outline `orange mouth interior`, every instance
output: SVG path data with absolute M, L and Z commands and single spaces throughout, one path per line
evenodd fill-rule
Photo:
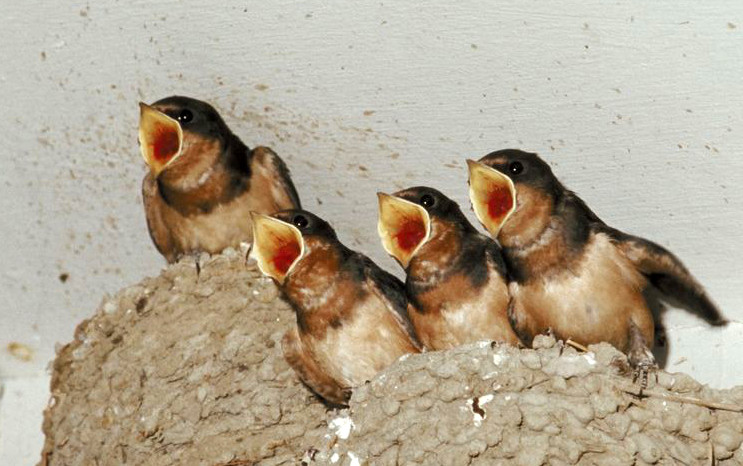
M 407 253 L 411 253 L 421 242 L 426 235 L 427 232 L 425 223 L 419 218 L 412 218 L 407 216 L 401 219 L 397 231 L 393 236 L 397 244 L 398 248 Z
M 428 239 L 430 235 L 430 217 L 423 207 L 393 195 L 378 193 L 379 201 L 379 211 L 378 232 L 384 248 L 392 256 L 406 269 L 411 259 L 416 252 Z
M 183 134 L 179 123 L 164 113 L 144 103 L 140 103 L 140 119 L 139 132 L 140 150 L 145 161 L 156 176 L 161 172 L 181 154 L 183 141 Z
M 278 245 L 275 251 L 270 259 L 276 271 L 285 276 L 289 270 L 301 253 L 301 247 L 294 241 L 290 241 Z
M 273 278 L 281 284 L 301 258 L 304 253 L 304 241 L 298 229 L 292 225 L 272 217 L 253 213 L 252 217 L 253 225 L 253 245 L 251 254 L 256 260 L 260 269 L 264 274 Z
M 153 129 L 152 140 L 149 145 L 153 158 L 160 163 L 164 165 L 179 152 L 180 143 L 178 131 L 173 129 L 173 127 L 169 125 L 157 124 Z
M 510 189 L 506 186 L 495 186 L 486 194 L 488 215 L 495 223 L 503 223 L 504 220 L 514 206 L 514 201 Z
M 482 163 L 468 160 L 468 166 L 470 182 L 469 194 L 473 209 L 478 219 L 495 239 L 504 224 L 516 209 L 516 191 L 513 182 L 504 174 Z

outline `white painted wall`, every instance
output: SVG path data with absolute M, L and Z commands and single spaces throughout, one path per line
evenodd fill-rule
M 306 207 L 331 220 L 347 244 L 363 250 L 392 270 L 398 268 L 385 256 L 376 236 L 376 191 L 429 183 L 466 204 L 465 157 L 477 157 L 497 148 L 518 147 L 539 152 L 552 163 L 558 175 L 612 225 L 665 244 L 686 261 L 731 318 L 743 319 L 743 276 L 740 272 L 743 204 L 743 4 L 740 0 L 696 1 L 565 1 L 387 2 L 303 1 L 247 2 L 142 1 L 52 2 L 0 2 L 0 133 L 4 141 L 0 155 L 0 239 L 5 245 L 0 281 L 0 377 L 33 376 L 45 370 L 56 342 L 69 342 L 75 324 L 92 313 L 102 295 L 156 273 L 163 263 L 147 236 L 139 189 L 145 170 L 137 149 L 138 100 L 151 101 L 175 93 L 204 98 L 222 110 L 229 125 L 250 145 L 269 144 L 289 163 Z M 677 366 L 718 387 L 743 382 L 739 369 L 741 324 L 716 333 L 680 312 L 670 314 L 672 361 L 688 358 Z M 9 342 L 20 342 L 35 350 L 31 363 L 18 360 L 6 350 Z

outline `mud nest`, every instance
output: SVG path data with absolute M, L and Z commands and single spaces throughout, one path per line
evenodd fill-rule
M 535 349 L 519 349 L 482 342 L 449 351 L 406 356 L 353 393 L 349 409 L 330 410 L 303 386 L 283 359 L 279 340 L 295 319 L 291 310 L 279 298 L 275 287 L 244 261 L 244 254 L 229 249 L 220 255 L 185 260 L 165 269 L 162 274 L 104 299 L 95 315 L 78 326 L 74 341 L 60 349 L 53 367 L 50 403 L 42 426 L 46 437 L 41 464 L 61 465 L 120 464 L 170 465 L 325 464 L 514 464 L 518 465 L 571 464 L 743 464 L 743 415 L 737 407 L 743 406 L 743 387 L 726 390 L 708 389 L 684 374 L 659 372 L 640 397 L 637 386 L 623 373 L 626 358 L 608 345 L 595 345 L 586 353 L 543 336 L 535 339 Z

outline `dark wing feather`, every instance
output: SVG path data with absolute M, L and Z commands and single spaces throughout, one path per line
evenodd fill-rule
M 486 256 L 494 266 L 495 268 L 502 277 L 507 277 L 507 270 L 503 253 L 502 249 L 498 243 L 493 240 L 489 238 L 485 238 L 485 254 Z
M 699 316 L 712 325 L 717 326 L 727 325 L 728 321 L 707 294 L 703 287 L 676 256 L 661 246 L 648 240 L 627 234 L 609 227 L 605 227 L 600 230 L 607 233 L 635 266 L 664 296 L 668 301 L 681 307 Z
M 251 150 L 245 145 L 234 135 L 231 145 L 231 151 L 238 155 L 230 163 L 231 168 L 242 174 L 248 178 L 251 176 L 251 158 L 259 153 L 270 158 L 270 162 L 277 176 L 284 188 L 292 204 L 291 209 L 301 209 L 301 204 L 299 196 L 291 178 L 290 171 L 282 159 L 270 148 L 263 146 L 256 147 Z
M 171 236 L 170 230 L 163 220 L 162 215 L 162 209 L 165 208 L 165 203 L 162 199 L 159 192 L 157 181 L 149 173 L 144 177 L 142 188 L 143 201 L 147 224 L 150 236 L 157 249 L 166 259 L 170 263 L 174 262 L 177 258 L 174 245 Z
M 587 219 L 589 223 L 593 224 L 602 225 L 606 225 L 588 206 L 583 200 L 572 191 L 566 190 L 565 193 L 565 197 L 566 203 L 572 206 L 572 208 L 581 213 Z
M 586 205 L 584 201 L 572 192 L 566 191 L 565 197 L 566 203 L 575 216 L 587 219 L 589 228 L 594 231 L 607 233 L 633 264 L 664 296 L 666 300 L 699 316 L 712 325 L 719 326 L 727 324 L 727 320 L 709 297 L 703 287 L 676 256 L 666 249 L 655 243 L 645 239 L 627 234 L 608 226 Z
M 270 152 L 274 166 L 279 175 L 286 192 L 294 206 L 293 209 L 301 209 L 301 202 L 297 191 L 292 181 L 289 169 L 283 160 L 274 152 L 271 149 Z
M 418 349 L 422 348 L 415 332 L 408 313 L 408 301 L 405 290 L 404 284 L 396 277 L 377 266 L 372 260 L 365 256 L 357 253 L 357 257 L 361 261 L 365 276 L 372 284 L 374 291 L 382 297 L 384 301 L 388 302 L 398 322 L 407 333 Z
M 295 371 L 301 380 L 323 399 L 330 403 L 343 406 L 347 406 L 351 395 L 351 387 L 343 387 L 321 370 L 312 357 L 304 348 L 300 337 L 297 328 L 294 327 L 287 331 L 282 340 L 282 348 L 286 361 Z

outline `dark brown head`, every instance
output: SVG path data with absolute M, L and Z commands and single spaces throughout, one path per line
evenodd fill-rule
M 256 260 L 261 271 L 266 275 L 274 279 L 279 285 L 283 285 L 293 274 L 299 273 L 311 266 L 337 255 L 338 250 L 343 248 L 337 239 L 336 233 L 328 223 L 310 212 L 302 210 L 288 210 L 278 212 L 270 216 L 253 213 L 253 247 L 250 255 Z
M 522 243 L 534 237 L 547 226 L 557 200 L 564 189 L 552 172 L 548 164 L 535 154 L 513 149 L 507 149 L 491 153 L 481 158 L 478 162 L 468 161 L 470 180 L 470 198 L 474 210 L 479 220 L 494 238 L 498 238 L 504 246 L 511 246 L 513 242 Z
M 278 283 L 284 296 L 295 310 L 300 331 L 313 333 L 318 338 L 324 335 L 328 326 L 336 327 L 341 325 L 346 316 L 363 297 L 366 292 L 361 281 L 363 264 L 349 259 L 357 256 L 339 242 L 333 229 L 328 223 L 311 213 L 303 210 L 286 210 L 269 216 L 253 213 L 254 241 L 251 256 L 257 260 L 260 270 Z
M 391 195 L 379 193 L 379 212 L 378 233 L 386 251 L 392 256 L 407 270 L 414 259 L 419 258 L 435 263 L 443 268 L 449 265 L 457 254 L 464 236 L 477 233 L 462 212 L 458 204 L 437 190 L 429 187 L 418 186 L 399 191 Z
M 209 104 L 192 98 L 180 96 L 172 96 L 157 101 L 151 105 L 140 103 L 140 122 L 139 133 L 140 149 L 145 160 L 154 176 L 171 172 L 172 177 L 181 177 L 189 172 L 198 180 L 208 168 L 212 166 L 225 150 L 234 137 L 216 110 Z

